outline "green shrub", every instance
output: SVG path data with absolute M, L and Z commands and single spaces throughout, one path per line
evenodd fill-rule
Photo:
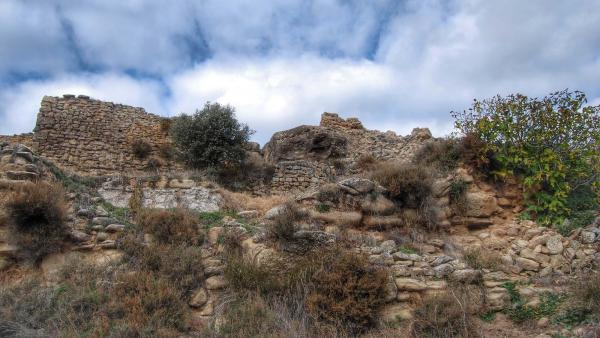
M 131 149 L 134 155 L 139 159 L 144 159 L 148 157 L 152 150 L 152 147 L 147 141 L 138 139 L 134 141 L 131 145 Z
M 480 140 L 483 145 L 479 150 L 478 157 L 485 160 L 492 154 L 498 168 L 490 173 L 499 178 L 510 176 L 516 176 L 520 178 L 526 189 L 524 198 L 527 204 L 526 212 L 542 224 L 560 223 L 571 212 L 567 203 L 567 198 L 572 190 L 581 185 L 592 186 L 597 199 L 600 185 L 600 106 L 585 106 L 586 98 L 582 92 L 571 92 L 564 90 L 539 99 L 518 94 L 505 97 L 497 96 L 491 99 L 480 101 L 476 100 L 470 109 L 461 113 L 452 112 L 456 128 L 465 134 Z
M 310 280 L 310 290 L 306 299 L 306 306 L 309 313 L 318 320 L 344 328 L 352 333 L 362 332 L 375 325 L 379 308 L 383 305 L 385 297 L 385 287 L 388 280 L 387 272 L 370 264 L 364 257 L 339 249 L 323 255 L 320 269 L 315 272 Z
M 138 225 L 145 231 L 153 235 L 157 241 L 167 244 L 179 244 L 183 243 L 192 244 L 201 244 L 203 237 L 200 233 L 198 221 L 190 211 L 180 208 L 172 210 L 156 209 L 144 209 L 138 216 Z
M 27 183 L 19 187 L 9 197 L 5 205 L 9 226 L 9 239 L 16 244 L 20 256 L 37 262 L 46 255 L 60 250 L 68 234 L 68 226 L 66 225 L 67 207 L 64 195 L 64 191 L 61 186 L 41 182 L 37 183 Z
M 182 115 L 173 119 L 171 130 L 172 138 L 184 161 L 193 168 L 204 168 L 214 166 L 226 166 L 240 164 L 246 157 L 245 145 L 253 132 L 248 126 L 237 121 L 234 114 L 234 108 L 230 106 L 224 106 L 217 103 L 206 103 L 202 110 L 198 110 L 192 115 Z
M 389 191 L 390 196 L 404 207 L 414 209 L 423 207 L 432 193 L 432 177 L 430 171 L 426 168 L 414 164 L 404 163 L 393 163 L 387 162 L 379 164 L 371 174 L 371 178 Z

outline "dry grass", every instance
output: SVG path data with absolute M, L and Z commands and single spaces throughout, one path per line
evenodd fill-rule
M 391 198 L 405 208 L 421 208 L 432 194 L 432 176 L 430 170 L 427 168 L 408 163 L 402 163 L 386 162 L 378 165 L 371 174 L 371 178 L 388 190 Z
M 421 147 L 414 157 L 414 162 L 421 166 L 433 167 L 434 168 L 443 174 L 454 170 L 458 165 L 461 159 L 461 154 L 462 148 L 459 139 L 449 138 L 443 139 L 435 139 L 431 140 Z
M 262 216 L 267 211 L 274 207 L 285 203 L 291 200 L 291 196 L 281 195 L 257 196 L 253 196 L 248 193 L 234 192 L 224 189 L 219 189 L 219 193 L 223 196 L 225 204 L 224 208 L 237 211 L 248 210 L 257 210 Z
M 480 337 L 479 330 L 473 315 L 481 310 L 480 306 L 483 302 L 484 294 L 480 288 L 466 287 L 459 287 L 451 286 L 446 293 L 433 295 L 425 298 L 418 308 L 414 312 L 414 318 L 412 323 L 411 332 L 412 336 L 416 338 L 452 338 L 459 337 L 463 338 L 474 337 Z
M 468 250 L 465 252 L 463 258 L 467 264 L 471 267 L 475 269 L 484 269 L 495 270 L 499 268 L 502 264 L 501 260 L 497 252 L 479 247 L 477 247 Z
M 143 140 L 135 140 L 131 145 L 131 150 L 134 155 L 139 159 L 144 159 L 149 156 L 152 150 L 152 147 L 147 141 Z
M 18 248 L 20 256 L 37 262 L 46 255 L 60 250 L 68 233 L 68 228 L 66 224 L 67 206 L 64 196 L 64 191 L 61 186 L 41 182 L 39 183 L 29 183 L 19 186 L 9 197 L 5 205 L 9 230 L 9 238 Z
M 361 170 L 365 172 L 371 171 L 376 167 L 379 162 L 373 155 L 369 154 L 362 154 L 358 159 L 356 163 L 356 167 Z
M 369 264 L 364 257 L 339 249 L 332 251 L 323 257 L 323 262 L 320 269 L 315 272 L 310 282 L 310 289 L 306 301 L 307 311 L 317 320 L 343 328 L 348 332 L 355 333 L 362 332 L 375 326 L 377 313 L 385 298 L 385 288 L 387 281 L 387 272 Z
M 578 313 L 583 317 L 587 317 L 593 321 L 600 321 L 600 272 L 596 271 L 591 271 L 581 275 L 571 286 L 569 290 L 569 306 L 572 312 L 574 311 Z
M 286 242 L 292 241 L 298 222 L 303 220 L 309 218 L 309 214 L 301 209 L 294 203 L 288 202 L 281 206 L 281 210 L 278 213 L 267 226 L 268 235 L 275 240 Z
M 145 231 L 153 235 L 157 241 L 167 244 L 180 244 L 184 243 L 193 245 L 202 243 L 203 237 L 199 230 L 199 221 L 190 211 L 182 208 L 178 208 L 173 210 L 155 209 L 146 209 L 141 211 L 138 216 L 138 225 Z

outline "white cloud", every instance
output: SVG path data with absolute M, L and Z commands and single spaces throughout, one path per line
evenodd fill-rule
M 152 112 L 164 111 L 160 98 L 162 89 L 159 83 L 152 81 L 146 81 L 136 80 L 126 76 L 115 74 L 103 74 L 101 75 L 89 75 L 63 76 L 54 80 L 36 81 L 28 81 L 0 92 L 0 102 L 5 102 L 0 108 L 0 134 L 8 134 L 30 132 L 34 127 L 41 100 L 45 95 L 54 96 L 61 96 L 65 94 L 88 95 L 94 98 L 143 107 Z
M 160 1 L 60 0 L 4 0 L 0 5 L 0 75 L 12 73 L 45 72 L 51 75 L 45 80 L 26 79 L 16 84 L 0 77 L 0 133 L 31 131 L 41 97 L 46 94 L 59 94 L 81 90 L 96 98 L 143 106 L 150 112 L 170 115 L 193 112 L 208 100 L 231 104 L 237 108 L 238 116 L 257 131 L 256 139 L 264 143 L 274 131 L 302 124 L 317 124 L 320 112 L 329 111 L 359 117 L 369 129 L 391 129 L 406 135 L 415 126 L 428 126 L 437 135 L 444 135 L 453 127 L 448 111 L 466 109 L 472 99 L 517 92 L 535 96 L 566 88 L 584 90 L 592 102 L 600 102 L 600 2 L 592 0 L 560 1 L 409 0 L 337 1 L 333 0 L 268 2 L 243 0 L 227 2 L 211 0 L 201 2 L 186 0 L 166 4 Z M 99 74 L 87 75 L 76 68 L 78 61 L 99 68 Z M 156 81 L 125 74 L 154 74 Z M 209 46 L 211 58 L 204 60 Z

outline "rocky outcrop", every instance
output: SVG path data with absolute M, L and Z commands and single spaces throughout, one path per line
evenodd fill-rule
M 120 179 L 110 179 L 103 183 L 98 192 L 103 199 L 115 206 L 125 208 L 129 207 L 129 202 L 137 186 L 139 187 L 142 206 L 148 208 L 158 208 L 167 209 L 179 207 L 185 207 L 195 211 L 202 212 L 218 211 L 223 203 L 223 198 L 215 189 L 204 187 L 191 180 L 168 179 L 166 177 L 157 181 L 143 183 L 138 185 L 135 179 L 129 182 L 124 182 Z

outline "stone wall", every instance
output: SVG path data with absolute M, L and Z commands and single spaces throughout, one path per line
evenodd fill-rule
M 25 134 L 7 135 L 0 135 L 0 144 L 4 143 L 11 144 L 22 144 L 28 147 L 32 147 L 33 143 L 33 133 L 23 133 Z
M 41 103 L 33 138 L 33 146 L 39 155 L 52 161 L 61 167 L 78 173 L 90 175 L 107 174 L 127 171 L 142 170 L 147 167 L 149 158 L 156 157 L 160 146 L 170 143 L 165 132 L 161 130 L 161 117 L 146 112 L 143 108 L 139 108 L 91 99 L 86 96 L 65 95 L 61 98 L 45 96 Z M 132 143 L 137 140 L 144 140 L 152 146 L 152 155 L 145 159 L 137 159 L 132 151 Z
M 322 113 L 320 126 L 301 126 L 288 130 L 275 133 L 263 149 L 264 159 L 274 165 L 276 169 L 272 183 L 272 191 L 283 192 L 297 192 L 318 186 L 335 180 L 341 177 L 358 174 L 360 170 L 356 165 L 357 161 L 364 156 L 371 156 L 378 160 L 391 161 L 410 161 L 418 149 L 433 137 L 427 128 L 415 128 L 410 136 L 400 136 L 391 131 L 385 132 L 365 129 L 360 121 L 355 118 L 344 119 L 333 113 Z

